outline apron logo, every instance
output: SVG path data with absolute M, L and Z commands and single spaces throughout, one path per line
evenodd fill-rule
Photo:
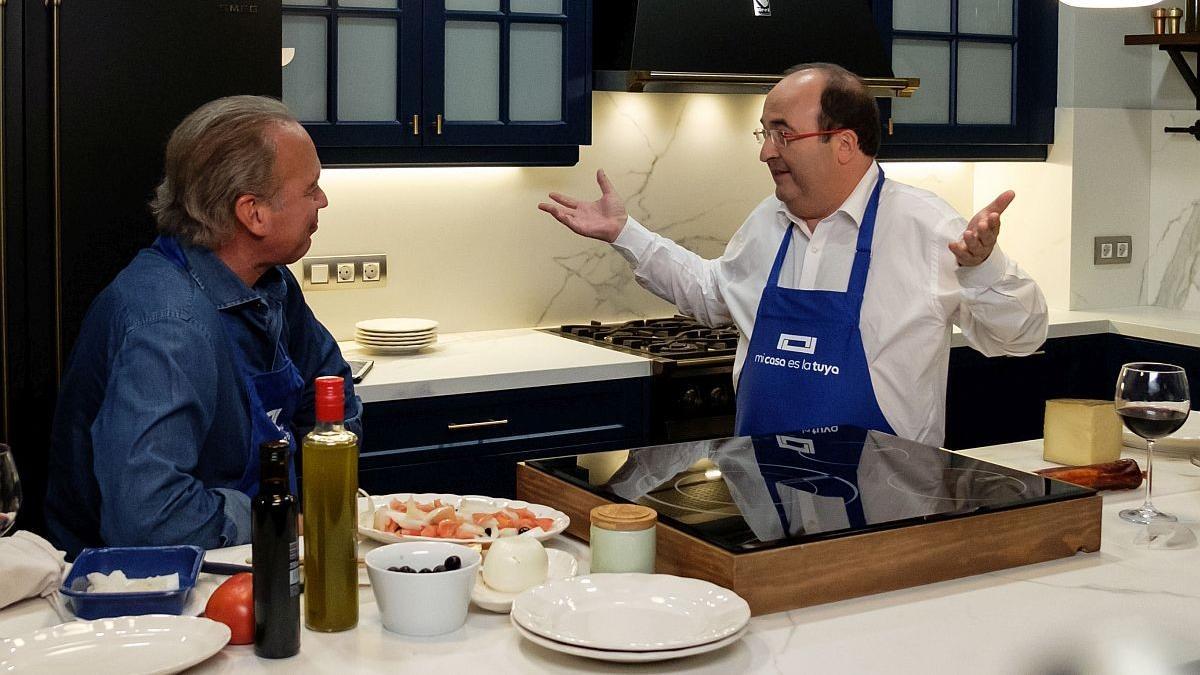
M 781 333 L 778 340 L 777 346 L 777 350 L 808 354 L 814 354 L 816 350 L 817 338 L 813 337 Z
M 753 4 L 754 14 L 757 17 L 771 17 L 771 11 L 770 0 L 752 0 Z
M 776 438 L 777 445 L 782 449 L 792 450 L 802 454 L 811 455 L 815 454 L 815 446 L 812 440 L 808 439 L 781 435 L 777 435 Z

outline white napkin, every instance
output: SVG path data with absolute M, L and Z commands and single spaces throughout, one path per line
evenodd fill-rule
M 57 591 L 61 584 L 65 562 L 65 553 L 55 549 L 51 543 L 35 534 L 22 530 L 9 537 L 0 538 L 0 609 L 23 599 L 36 596 L 47 597 Z

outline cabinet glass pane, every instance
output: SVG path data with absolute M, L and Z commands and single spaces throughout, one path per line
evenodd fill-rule
M 511 0 L 510 10 L 513 12 L 562 14 L 562 0 Z
M 339 0 L 338 7 L 369 8 L 395 9 L 398 5 L 398 0 Z
M 481 22 L 448 21 L 445 25 L 445 53 L 444 114 L 446 120 L 467 121 L 494 121 L 499 119 L 500 29 L 498 22 Z
M 510 119 L 517 121 L 560 121 L 562 117 L 561 97 L 563 40 L 561 26 L 555 25 L 513 23 L 510 30 L 510 59 L 509 66 L 510 88 Z
M 338 121 L 389 121 L 396 120 L 398 23 L 391 19 L 341 18 L 338 22 L 338 104 Z
M 893 71 L 899 76 L 921 78 L 920 86 L 911 98 L 892 98 L 893 120 L 897 123 L 948 124 L 949 118 L 950 42 L 921 40 L 894 40 L 893 45 Z
M 1011 120 L 1011 91 L 1012 49 L 1010 45 L 965 42 L 959 44 L 957 84 L 957 120 L 959 124 L 1009 124 Z
M 284 15 L 282 22 L 282 47 L 295 49 L 295 55 L 291 62 L 282 69 L 282 99 L 300 121 L 324 121 L 328 119 L 327 110 L 327 34 L 326 19 L 322 17 Z
M 897 30 L 919 30 L 949 32 L 951 28 L 951 0 L 893 0 L 893 28 Z
M 500 0 L 445 0 L 445 10 L 474 11 L 499 11 L 500 7 Z
M 323 7 L 328 5 L 328 0 L 286 0 L 282 3 L 285 8 L 291 6 L 321 6 Z
M 1013 0 L 958 0 L 959 4 L 958 33 L 968 33 L 1012 35 Z

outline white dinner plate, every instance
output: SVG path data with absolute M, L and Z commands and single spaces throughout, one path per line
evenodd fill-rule
M 427 339 L 437 337 L 437 331 L 426 331 L 411 333 L 387 333 L 356 330 L 356 335 L 367 338 L 384 339 Z
M 372 527 L 374 510 L 378 507 L 387 505 L 392 498 L 405 502 L 411 496 L 419 503 L 429 503 L 439 498 L 442 504 L 458 507 L 463 500 L 470 500 L 478 507 L 475 511 L 486 510 L 499 510 L 505 508 L 526 508 L 539 518 L 554 518 L 554 524 L 549 532 L 537 527 L 520 536 L 531 536 L 539 540 L 544 540 L 564 531 L 570 522 L 570 518 L 564 513 L 546 506 L 521 501 L 472 495 L 463 496 L 450 494 L 432 493 L 397 493 L 370 497 L 371 503 L 368 508 L 368 498 L 359 496 L 359 534 L 382 543 L 394 543 L 406 541 L 439 541 L 466 544 L 475 543 L 490 544 L 496 537 L 480 537 L 472 539 L 442 538 L 402 535 L 377 530 Z
M 411 346 L 381 346 L 368 344 L 358 343 L 363 350 L 369 353 L 381 355 L 394 355 L 414 353 L 430 347 L 437 343 L 430 343 Z
M 512 623 L 517 632 L 523 637 L 538 645 L 551 650 L 592 659 L 614 662 L 654 662 L 686 657 L 710 652 L 727 646 L 741 639 L 748 630 L 748 626 L 723 639 L 689 648 L 638 652 L 590 649 L 553 641 L 533 633 L 524 628 L 514 619 Z
M 398 333 L 433 330 L 439 326 L 438 322 L 433 320 L 418 318 L 380 318 L 361 321 L 355 324 L 356 329 L 378 332 L 393 333 Z
M 486 610 L 499 613 L 506 613 L 511 611 L 513 600 L 521 593 L 511 593 L 497 590 L 487 585 L 483 579 L 482 566 L 477 572 L 475 584 L 471 592 L 471 600 L 479 607 Z M 547 579 L 557 579 L 566 578 L 576 575 L 578 568 L 578 563 L 574 556 L 567 552 L 555 549 L 547 548 L 548 564 Z
M 385 346 L 400 346 L 422 344 L 430 344 L 437 341 L 437 336 L 415 338 L 384 338 L 366 337 L 356 334 L 355 341 L 365 344 L 373 344 Z
M 91 675 L 155 675 L 179 672 L 208 658 L 224 647 L 230 639 L 230 630 L 226 625 L 207 619 L 181 616 L 146 615 L 64 623 L 0 642 L 0 672 L 9 673 L 69 674 L 84 673 Z
M 750 609 L 744 599 L 732 591 L 702 580 L 659 574 L 623 573 L 602 573 L 548 581 L 521 594 L 514 601 L 511 614 L 514 621 L 531 632 L 554 641 L 592 649 L 632 651 L 655 651 L 693 647 L 723 639 L 741 630 L 749 621 Z
M 437 329 L 432 329 L 416 331 L 379 331 L 357 328 L 355 333 L 363 335 L 383 337 L 410 337 L 431 336 L 437 334 Z
M 1191 411 L 1188 418 L 1180 429 L 1171 435 L 1155 441 L 1155 453 L 1190 455 L 1200 452 L 1200 411 Z M 1145 450 L 1147 446 L 1145 440 L 1137 436 L 1128 430 L 1123 428 L 1123 445 L 1130 447 Z

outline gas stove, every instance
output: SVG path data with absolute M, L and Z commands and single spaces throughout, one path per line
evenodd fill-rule
M 620 323 L 604 323 L 593 321 L 587 324 L 563 324 L 557 332 L 584 341 L 619 347 L 638 353 L 672 361 L 717 358 L 732 362 L 740 334 L 736 327 L 728 326 L 715 328 L 706 326 L 688 317 L 678 316 L 672 318 L 637 320 Z
M 656 442 L 677 442 L 724 437 L 733 433 L 736 404 L 732 377 L 733 365 L 740 333 L 734 326 L 708 327 L 689 317 L 677 316 L 669 318 L 648 319 L 614 323 L 592 321 L 587 324 L 568 324 L 548 331 L 566 338 L 647 357 L 653 360 L 651 439 Z

